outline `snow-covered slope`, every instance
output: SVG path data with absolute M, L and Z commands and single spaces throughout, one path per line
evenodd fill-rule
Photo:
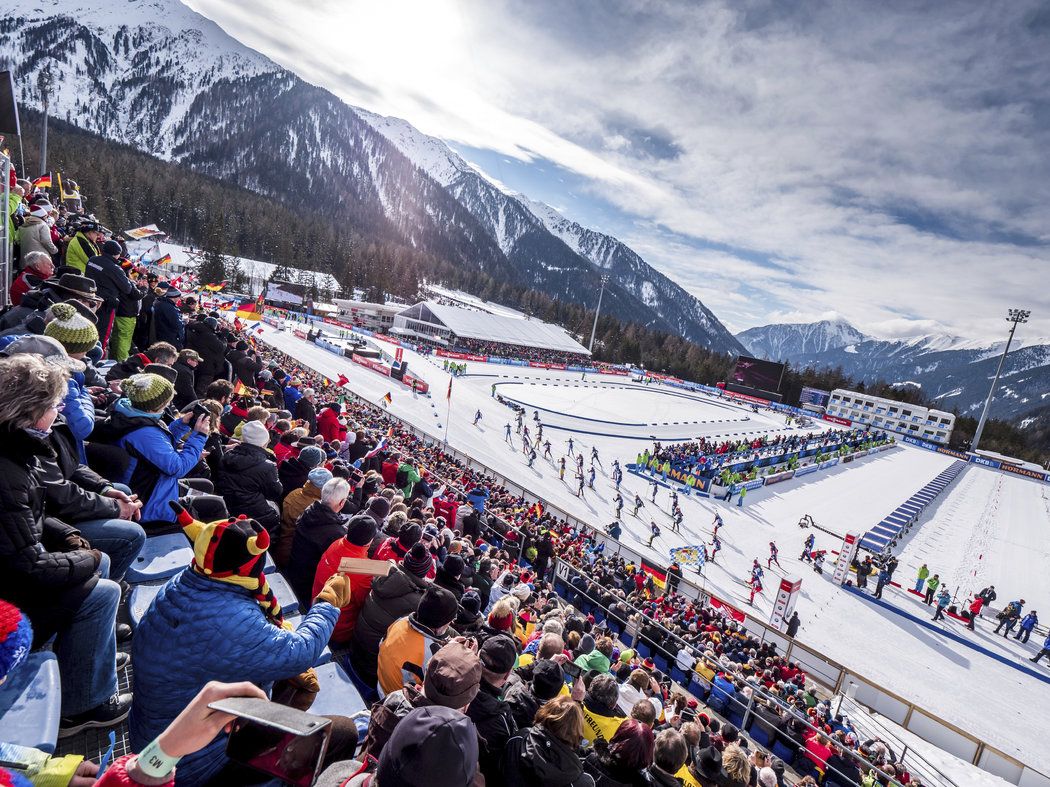
M 849 347 L 869 338 L 844 320 L 824 320 L 812 323 L 774 324 L 752 328 L 737 334 L 737 339 L 756 357 L 779 361 L 790 360 L 804 354 L 823 352 L 832 349 Z

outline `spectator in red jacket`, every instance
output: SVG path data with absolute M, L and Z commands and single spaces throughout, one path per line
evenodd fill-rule
M 25 255 L 24 261 L 25 268 L 12 282 L 9 293 L 12 305 L 16 306 L 20 305 L 23 296 L 31 289 L 39 285 L 43 281 L 51 278 L 56 271 L 52 260 L 45 252 L 35 251 Z
M 337 402 L 333 402 L 324 405 L 317 419 L 317 428 L 325 441 L 335 444 L 340 444 L 346 439 L 347 429 L 345 425 L 340 422 L 341 405 Z
M 315 573 L 313 587 L 319 591 L 328 579 L 340 571 L 340 563 L 343 558 L 367 559 L 369 546 L 375 536 L 377 530 L 375 520 L 366 514 L 358 514 L 348 522 L 346 536 L 337 540 L 329 546 L 322 556 Z M 373 575 L 367 574 L 347 573 L 351 586 L 351 598 L 349 604 L 342 608 L 339 619 L 332 634 L 331 642 L 343 644 L 349 642 L 361 610 L 370 592 Z

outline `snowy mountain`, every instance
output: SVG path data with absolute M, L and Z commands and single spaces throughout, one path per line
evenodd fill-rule
M 569 230 L 554 229 L 522 199 L 502 192 L 444 145 L 402 121 L 371 115 L 308 83 L 227 35 L 218 26 L 175 0 L 53 0 L 0 0 L 0 67 L 14 69 L 21 104 L 38 108 L 37 74 L 47 65 L 55 77 L 50 114 L 93 132 L 288 203 L 301 205 L 308 194 L 311 209 L 348 224 L 361 236 L 399 242 L 464 269 L 477 270 L 510 284 L 535 288 L 555 298 L 593 307 L 602 270 L 613 274 L 602 308 L 619 318 L 678 333 L 717 351 L 737 352 L 740 344 L 699 301 L 665 278 L 619 242 L 568 222 Z
M 636 253 L 616 238 L 594 231 L 566 218 L 551 207 L 521 194 L 508 194 L 485 177 L 440 140 L 422 133 L 405 121 L 359 110 L 358 114 L 392 142 L 402 153 L 446 188 L 485 228 L 511 261 L 526 264 L 542 249 L 542 264 L 565 271 L 589 270 L 591 265 L 610 275 L 613 282 L 646 307 L 649 313 L 646 325 L 673 332 L 715 350 L 735 352 L 740 349 L 733 337 L 701 302 L 648 264 Z M 592 272 L 587 278 L 593 287 L 596 278 Z
M 894 384 L 918 386 L 943 409 L 973 416 L 979 415 L 1005 342 L 988 343 L 942 334 L 936 334 L 891 341 L 866 337 L 847 323 L 822 321 L 809 324 L 773 325 L 750 329 L 738 334 L 739 340 L 759 357 L 787 361 L 797 368 L 839 368 L 854 379 L 872 382 L 881 379 Z M 993 416 L 1014 420 L 1023 419 L 1050 405 L 1050 340 L 1021 336 L 1013 343 L 1005 364 L 992 411 Z
M 751 328 L 737 334 L 737 339 L 756 357 L 777 361 L 793 359 L 801 355 L 822 352 L 838 348 L 843 348 L 868 340 L 866 336 L 844 320 L 824 320 L 812 323 L 774 324 Z

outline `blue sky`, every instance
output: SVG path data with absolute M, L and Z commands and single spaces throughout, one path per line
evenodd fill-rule
M 319 0 L 308 5 L 266 0 L 187 0 L 238 39 L 357 106 L 401 118 L 442 139 L 504 186 L 555 206 L 570 218 L 617 236 L 700 298 L 734 331 L 767 322 L 841 316 L 875 335 L 892 337 L 942 331 L 975 338 L 1000 338 L 1007 306 L 1033 310 L 1028 334 L 1050 336 L 1050 6 L 1044 2 L 694 2 L 515 2 Z

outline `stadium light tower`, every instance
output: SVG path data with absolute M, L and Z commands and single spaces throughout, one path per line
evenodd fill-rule
M 45 66 L 38 74 L 37 85 L 41 95 L 43 117 L 40 154 L 40 176 L 47 175 L 48 129 L 48 122 L 49 100 L 53 84 L 53 77 L 49 64 Z
M 971 443 L 971 450 L 976 452 L 980 441 L 995 392 L 1017 325 L 1026 323 L 1031 314 L 1031 310 L 1019 309 L 1009 309 L 1007 319 L 1011 326 L 1006 344 L 990 388 L 975 434 Z
M 596 329 L 601 306 L 604 289 L 609 280 L 609 275 L 601 275 L 601 285 L 598 302 L 597 306 L 589 344 L 588 351 L 593 351 L 593 346 L 595 339 Z

